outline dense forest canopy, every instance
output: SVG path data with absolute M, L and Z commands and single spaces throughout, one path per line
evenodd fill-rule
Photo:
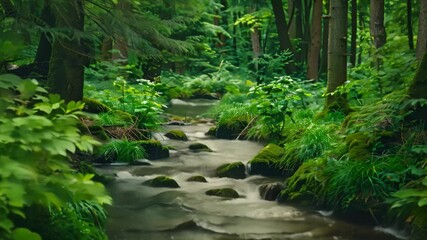
M 208 132 L 216 138 L 253 140 L 265 143 L 266 159 L 252 159 L 249 174 L 280 178 L 286 185 L 277 198 L 282 202 L 289 202 L 334 210 L 338 216 L 351 218 L 356 216 L 378 223 L 395 223 L 413 239 L 425 239 L 427 228 L 427 1 L 421 0 L 192 0 L 0 0 L 0 149 L 0 239 L 53 239 L 60 234 L 65 239 L 105 239 L 106 205 L 112 204 L 103 184 L 109 180 L 94 169 L 93 163 L 111 163 L 119 159 L 132 165 L 140 158 L 166 158 L 170 151 L 153 137 L 166 122 L 189 124 L 190 118 L 166 115 L 165 110 L 172 99 L 215 99 L 220 102 L 203 116 L 213 119 L 216 125 Z M 246 167 L 235 164 L 217 169 L 217 175 L 229 177 L 223 170 Z M 173 131 L 173 136 L 182 140 L 187 137 Z

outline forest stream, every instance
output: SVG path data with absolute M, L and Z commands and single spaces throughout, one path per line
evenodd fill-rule
M 284 239 L 383 240 L 398 239 L 399 234 L 388 228 L 355 225 L 332 217 L 331 212 L 307 210 L 274 201 L 266 201 L 261 198 L 258 189 L 261 184 L 283 182 L 282 180 L 260 176 L 249 176 L 244 179 L 218 178 L 214 177 L 215 169 L 222 164 L 240 161 L 246 163 L 262 149 L 263 144 L 251 141 L 215 139 L 204 135 L 212 125 L 205 124 L 183 126 L 167 126 L 162 130 L 181 129 L 187 134 L 189 141 L 169 140 L 160 133 L 157 137 L 164 144 L 173 147 L 177 150 L 171 150 L 171 158 L 153 161 L 150 166 L 109 166 L 98 169 L 104 173 L 113 175 L 117 178 L 106 186 L 113 198 L 113 206 L 109 208 L 109 221 L 106 229 L 111 240 L 157 240 L 168 239 L 197 240 L 266 239 Z M 204 101 L 194 101 L 187 103 L 178 101 L 167 111 L 190 116 L 204 111 L 212 105 Z M 153 188 L 141 184 L 145 181 L 161 175 L 167 175 L 176 180 L 181 188 Z M 226 199 L 204 194 L 208 190 L 218 188 L 234 188 L 241 197 L 234 199 Z M 213 152 L 191 152 L 187 146 L 197 141 L 208 146 Z M 206 177 L 207 182 L 189 182 L 185 180 L 194 175 L 201 175 Z

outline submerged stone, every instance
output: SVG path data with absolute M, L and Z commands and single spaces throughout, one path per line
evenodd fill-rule
M 207 196 L 216 196 L 226 198 L 239 198 L 240 196 L 237 191 L 231 188 L 223 188 L 219 189 L 212 189 L 205 192 Z
M 195 175 L 197 176 L 193 176 L 187 179 L 187 181 L 192 182 L 207 182 L 206 178 L 200 175 Z
M 207 145 L 200 143 L 194 143 L 189 146 L 190 151 L 191 150 L 197 152 L 205 151 L 206 152 L 212 152 L 212 151 Z
M 142 148 L 143 147 L 146 152 L 148 160 L 154 160 L 164 158 L 168 158 L 169 156 L 169 152 L 168 148 L 162 145 L 160 141 L 156 140 L 145 140 L 141 141 L 138 141 L 138 142 Z
M 180 188 L 180 187 L 177 182 L 173 179 L 167 176 L 159 176 L 155 178 L 144 182 L 143 181 L 143 185 L 149 186 L 152 187 L 156 187 L 173 188 Z
M 171 130 L 164 135 L 170 139 L 186 141 L 188 141 L 188 137 L 187 136 L 183 131 L 177 129 Z
M 216 169 L 216 175 L 219 177 L 224 177 L 238 179 L 244 179 L 246 176 L 245 170 L 245 165 L 241 162 L 233 162 L 235 163 L 231 163 L 222 165 Z
M 279 183 L 267 183 L 269 184 L 264 184 L 259 187 L 259 193 L 262 199 L 270 201 L 275 201 L 278 197 L 280 193 L 283 189 L 284 188 L 283 184 Z
M 147 159 L 139 159 L 135 160 L 133 163 L 132 161 L 132 165 L 141 166 L 148 166 L 152 165 L 150 161 Z
M 249 168 L 249 174 L 253 175 L 274 176 L 280 176 L 284 175 L 284 174 L 280 167 L 278 163 L 281 159 L 285 153 L 284 149 L 276 144 L 270 143 L 259 152 L 253 159 L 248 162 Z

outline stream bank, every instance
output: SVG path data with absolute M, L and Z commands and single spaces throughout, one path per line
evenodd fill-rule
M 356 225 L 332 218 L 329 212 L 307 210 L 273 201 L 266 201 L 261 198 L 258 191 L 261 184 L 281 182 L 281 179 L 258 176 L 248 176 L 244 179 L 219 178 L 215 176 L 215 170 L 221 165 L 240 161 L 246 165 L 264 146 L 260 143 L 248 141 L 215 139 L 205 135 L 212 124 L 196 124 L 185 126 L 166 126 L 164 130 L 177 129 L 184 131 L 188 137 L 188 141 L 169 140 L 161 133 L 156 135 L 162 143 L 173 147 L 170 158 L 152 161 L 150 166 L 111 166 L 99 168 L 102 173 L 115 176 L 115 181 L 109 183 L 107 187 L 113 197 L 114 203 L 109 209 L 109 219 L 107 230 L 109 237 L 114 240 L 161 239 L 195 239 L 199 240 L 258 239 L 298 239 L 387 240 L 397 239 L 386 232 L 395 233 L 388 229 Z M 168 176 L 176 180 L 180 188 L 154 188 L 142 184 L 146 181 L 162 175 Z M 241 197 L 233 199 L 205 195 L 207 190 L 233 187 Z M 189 145 L 196 142 L 207 145 L 213 152 L 194 152 L 189 149 Z M 203 175 L 208 182 L 188 182 L 187 179 L 196 175 Z

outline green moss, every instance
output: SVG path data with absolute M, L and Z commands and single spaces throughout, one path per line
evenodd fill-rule
M 246 177 L 245 170 L 245 165 L 241 162 L 234 162 L 236 163 L 225 164 L 221 166 L 216 169 L 216 175 L 219 177 L 224 177 L 238 179 L 243 179 Z
M 257 174 L 267 176 L 278 176 L 283 175 L 279 165 L 277 164 L 281 159 L 285 153 L 284 149 L 276 144 L 270 143 L 259 152 L 253 159 L 249 161 L 250 167 L 249 174 Z
M 197 152 L 203 151 L 208 152 L 212 152 L 212 151 L 207 145 L 200 143 L 194 143 L 189 146 L 190 151 L 191 150 Z
M 182 130 L 174 129 L 175 130 L 171 130 L 165 134 L 165 136 L 171 139 L 177 140 L 188 141 L 188 137 L 187 136 Z
M 207 133 L 205 133 L 205 135 L 210 136 L 216 136 L 217 127 L 213 126 L 215 127 L 212 127 L 209 129 Z
M 155 178 L 150 180 L 145 181 L 143 184 L 144 185 L 152 187 L 156 187 L 173 188 L 180 188 L 180 187 L 177 182 L 173 179 L 167 176 L 159 176 Z
M 98 113 L 107 112 L 111 111 L 111 108 L 110 108 L 106 105 L 94 99 L 88 98 L 84 97 L 86 98 L 83 98 L 83 102 L 85 103 L 84 111 L 98 114 Z
M 206 178 L 200 175 L 195 175 L 197 176 L 193 176 L 187 179 L 187 181 L 192 182 L 207 182 Z
M 367 160 L 371 158 L 372 152 L 372 143 L 371 139 L 361 132 L 356 132 L 358 133 L 353 133 L 348 135 L 345 139 L 345 142 L 348 148 L 348 155 L 350 159 L 355 160 Z
M 145 151 L 149 160 L 154 160 L 158 159 L 165 158 L 169 157 L 169 152 L 168 148 L 162 145 L 160 141 L 156 140 L 141 140 L 143 141 L 138 141 L 138 142 L 142 148 L 144 148 Z
M 223 188 L 219 189 L 212 189 L 205 192 L 206 194 L 207 195 L 212 196 L 216 196 L 226 198 L 239 198 L 240 196 L 237 191 L 233 190 L 235 189 L 227 188 Z

